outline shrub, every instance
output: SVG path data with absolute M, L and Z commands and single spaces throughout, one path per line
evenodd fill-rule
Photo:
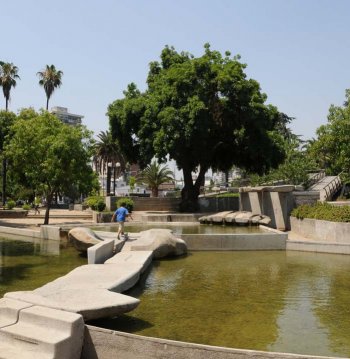
M 324 220 L 336 222 L 350 222 L 350 206 L 334 206 L 328 203 L 323 203 L 319 202 L 310 206 L 309 204 L 302 205 L 294 209 L 291 213 L 291 215 L 299 219 L 309 218 L 312 219 Z
M 15 201 L 11 200 L 8 200 L 6 203 L 6 209 L 12 209 L 14 208 L 16 204 Z
M 134 201 L 129 198 L 121 198 L 117 201 L 117 205 L 118 209 L 123 203 L 124 205 L 124 206 L 129 212 L 130 214 L 133 210 L 134 205 Z
M 23 204 L 22 207 L 23 210 L 30 210 L 31 208 L 32 207 L 28 204 Z
M 104 199 L 104 197 L 98 196 L 91 196 L 87 198 L 86 198 L 84 202 L 85 204 L 93 210 L 101 212 L 105 209 L 106 205 Z

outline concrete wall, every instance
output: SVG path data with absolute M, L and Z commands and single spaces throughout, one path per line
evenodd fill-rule
M 237 234 L 217 234 L 219 235 L 212 234 L 208 235 L 202 234 L 183 234 L 180 236 L 186 243 L 189 250 L 229 251 L 236 250 L 285 250 L 286 248 L 287 233 L 278 232 L 280 233 L 267 232 L 265 233 Z
M 2 210 L 1 208 L 0 213 L 0 218 L 24 218 L 26 215 L 27 217 L 28 211 L 26 210 Z
M 239 197 L 200 197 L 198 200 L 199 208 L 199 212 L 204 213 L 209 213 L 225 211 L 238 211 L 239 209 Z
M 333 222 L 320 220 L 310 219 L 305 219 L 301 220 L 294 217 L 290 218 L 292 232 L 300 235 L 300 236 L 315 240 L 321 242 L 334 242 L 340 244 L 350 244 L 350 223 Z
M 294 200 L 294 206 L 296 207 L 305 204 L 313 204 L 320 200 L 320 193 L 317 191 L 295 191 L 293 192 Z
M 311 358 L 318 359 L 322 357 L 317 356 L 267 352 L 250 350 L 235 349 L 203 345 L 142 336 L 99 328 L 91 326 L 86 326 L 83 349 L 81 359 L 108 359 L 112 358 L 125 359 L 162 359 L 166 358 L 187 359 L 201 359 L 205 358 L 212 359 L 293 359 Z M 331 359 L 331 357 L 326 358 Z
M 256 214 L 263 214 L 269 216 L 271 219 L 270 227 L 282 230 L 286 230 L 290 229 L 290 225 L 289 216 L 291 211 L 294 207 L 294 203 L 293 192 L 261 191 L 253 191 L 240 192 L 240 210 L 245 211 L 250 211 Z
M 137 211 L 178 211 L 179 207 L 180 199 L 178 198 L 160 198 L 150 197 L 146 198 L 142 197 L 134 197 L 130 196 L 132 197 L 127 197 L 134 201 L 134 210 Z M 121 198 L 125 197 L 119 197 L 109 196 L 111 197 L 106 197 L 105 202 L 106 200 L 106 206 L 107 210 L 114 211 L 117 207 L 117 201 Z

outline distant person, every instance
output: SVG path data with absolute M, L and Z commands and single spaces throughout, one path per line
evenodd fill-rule
M 121 206 L 115 211 L 112 217 L 111 222 L 115 222 L 116 221 L 119 225 L 117 236 L 118 240 L 119 239 L 122 234 L 124 237 L 124 224 L 127 217 L 129 217 L 132 219 L 133 219 L 131 215 L 125 207 L 125 202 L 121 202 Z
M 34 212 L 35 216 L 36 214 L 40 214 L 39 205 L 40 204 L 34 204 Z

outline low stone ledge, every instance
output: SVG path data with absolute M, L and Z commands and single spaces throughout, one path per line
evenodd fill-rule
M 146 359 L 161 359 L 165 358 L 188 359 L 188 358 L 195 359 L 211 358 L 220 359 L 304 359 L 308 358 L 313 359 L 337 359 L 333 357 L 325 357 L 284 353 L 238 349 L 183 342 L 165 339 L 148 337 L 127 333 L 98 328 L 90 325 L 86 325 L 85 339 L 82 354 L 83 359 L 111 358 L 117 355 L 121 358 Z
M 331 242 L 345 244 L 350 244 L 350 223 L 336 222 L 332 222 L 323 220 L 309 219 L 308 218 L 302 219 L 298 219 L 295 217 L 290 217 L 291 231 L 301 236 L 317 241 L 326 243 Z

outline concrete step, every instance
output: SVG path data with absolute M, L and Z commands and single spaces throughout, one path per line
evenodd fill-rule
M 105 264 L 122 264 L 123 266 L 131 264 L 133 265 L 137 265 L 142 269 L 140 269 L 142 274 L 143 273 L 151 263 L 153 256 L 153 251 L 127 251 L 123 252 L 120 252 L 115 255 L 111 258 L 106 261 Z
M 20 310 L 32 306 L 32 304 L 27 303 L 20 301 L 8 298 L 3 298 L 1 299 L 0 300 L 0 328 L 3 327 L 14 324 L 18 321 L 19 315 Z
M 1 357 L 8 358 L 35 358 L 53 358 L 80 359 L 84 335 L 84 323 L 81 315 L 40 306 L 33 306 L 20 310 L 19 315 L 18 322 L 12 325 L 6 327 L 0 328 L 0 347 Z M 17 352 L 19 356 L 14 356 Z

